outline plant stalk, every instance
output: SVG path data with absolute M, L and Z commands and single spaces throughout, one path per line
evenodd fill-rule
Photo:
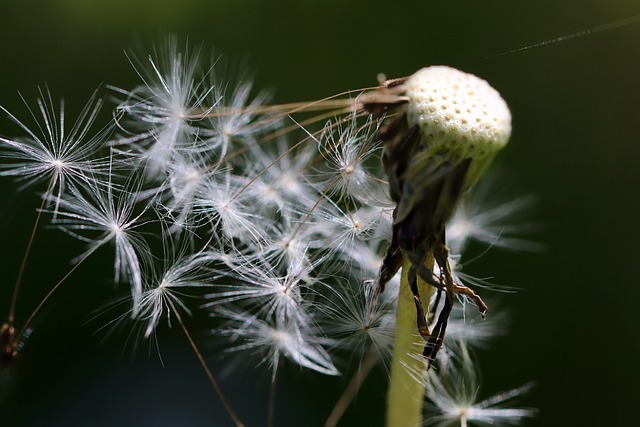
M 407 279 L 410 262 L 405 258 L 403 265 L 397 308 L 396 327 L 393 349 L 390 384 L 388 389 L 386 423 L 387 427 L 419 427 L 422 423 L 423 402 L 424 398 L 424 379 L 428 365 L 422 354 L 424 346 L 424 340 L 420 335 L 417 328 L 415 301 Z M 418 288 L 425 312 L 429 314 L 429 302 L 435 289 L 418 278 Z M 425 266 L 433 271 L 434 257 L 430 252 L 425 262 Z

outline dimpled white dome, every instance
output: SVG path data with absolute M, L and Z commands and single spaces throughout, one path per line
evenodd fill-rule
M 405 84 L 406 95 L 409 99 L 408 104 L 407 119 L 409 126 L 418 125 L 423 139 L 427 146 L 429 152 L 446 152 L 457 158 L 472 158 L 474 163 L 479 163 L 473 169 L 484 169 L 498 151 L 506 145 L 511 133 L 511 115 L 507 105 L 498 92 L 484 80 L 475 76 L 447 66 L 431 66 L 420 70 L 409 77 Z

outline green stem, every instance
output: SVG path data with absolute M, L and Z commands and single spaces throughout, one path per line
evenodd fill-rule
M 418 333 L 416 318 L 416 309 L 413 295 L 410 289 L 407 277 L 410 264 L 406 258 L 403 265 L 397 308 L 396 329 L 394 341 L 390 381 L 387 398 L 387 405 L 386 426 L 391 427 L 397 426 L 410 427 L 417 427 L 421 425 L 424 394 L 424 378 L 427 368 L 427 362 L 422 356 L 424 340 Z M 426 313 L 428 313 L 428 304 L 434 291 L 433 287 L 418 279 L 418 288 Z M 425 266 L 433 270 L 433 257 L 430 253 L 425 262 Z

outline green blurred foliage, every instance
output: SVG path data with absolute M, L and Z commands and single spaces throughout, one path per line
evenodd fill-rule
M 498 162 L 509 178 L 500 180 L 496 193 L 535 194 L 541 201 L 530 217 L 544 229 L 531 237 L 547 246 L 545 254 L 514 254 L 493 250 L 469 266 L 472 272 L 522 289 L 516 294 L 500 296 L 500 310 L 508 310 L 512 319 L 509 335 L 479 354 L 483 368 L 483 391 L 486 395 L 534 380 L 538 387 L 520 403 L 540 409 L 540 415 L 526 425 L 552 426 L 631 425 L 636 424 L 640 380 L 637 303 L 640 297 L 635 268 L 640 255 L 639 167 L 640 23 L 507 54 L 498 54 L 640 14 L 639 2 L 601 0 L 516 2 L 503 0 L 417 1 L 340 1 L 194 0 L 176 1 L 1 0 L 0 5 L 0 105 L 26 118 L 18 90 L 31 102 L 39 85 L 47 84 L 55 96 L 64 96 L 71 113 L 78 110 L 97 87 L 106 83 L 130 89 L 139 82 L 123 51 L 141 42 L 148 47 L 172 32 L 236 61 L 246 57 L 256 72 L 256 87 L 273 89 L 276 102 L 307 100 L 373 84 L 379 71 L 390 77 L 404 76 L 427 64 L 447 64 L 477 74 L 499 89 L 512 108 L 515 127 L 511 144 Z M 134 356 L 125 330 L 101 344 L 106 332 L 97 330 L 111 319 L 108 314 L 91 321 L 92 313 L 124 292 L 110 286 L 111 266 L 96 262 L 78 272 L 37 321 L 33 335 L 14 369 L 0 376 L 0 426 L 228 425 L 227 419 L 189 348 L 177 331 L 163 331 L 160 341 L 162 360 L 144 345 Z M 9 178 L 0 181 L 0 261 L 4 274 L 0 290 L 0 316 L 4 315 L 38 202 L 34 194 L 17 192 Z M 281 385 L 277 425 L 320 425 L 348 378 L 323 379 L 291 369 L 285 373 Z M 67 270 L 70 261 L 83 247 L 55 230 L 44 230 L 38 235 L 25 280 L 18 310 L 19 321 Z M 225 376 L 224 385 L 249 425 L 264 425 L 268 375 L 245 372 Z M 385 372 L 374 373 L 344 420 L 344 425 L 382 425 Z M 197 334 L 215 367 L 219 349 L 208 345 L 204 328 Z M 0 120 L 0 134 L 12 136 L 17 130 L 4 119 Z

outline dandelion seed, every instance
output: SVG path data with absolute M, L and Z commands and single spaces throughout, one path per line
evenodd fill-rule
M 57 211 L 62 195 L 69 184 L 81 186 L 99 185 L 100 175 L 108 164 L 106 160 L 98 157 L 99 151 L 105 144 L 106 139 L 111 131 L 109 126 L 91 134 L 94 123 L 102 106 L 102 102 L 95 91 L 69 130 L 66 126 L 64 103 L 61 101 L 57 112 L 50 93 L 46 90 L 39 89 L 40 96 L 36 100 L 37 112 L 33 111 L 23 97 L 23 101 L 33 120 L 36 129 L 32 129 L 4 108 L 0 107 L 5 114 L 26 133 L 27 137 L 12 139 L 0 137 L 0 156 L 9 161 L 0 165 L 0 175 L 17 177 L 22 182 L 21 189 L 46 181 L 50 181 L 46 196 L 54 205 L 54 216 Z
M 165 259 L 165 270 L 160 274 L 153 269 L 150 277 L 145 277 L 145 282 L 138 306 L 138 310 L 133 313 L 134 319 L 146 324 L 143 337 L 148 338 L 155 330 L 162 316 L 167 312 L 167 320 L 170 324 L 171 306 L 189 315 L 192 313 L 182 300 L 189 295 L 185 293 L 190 288 L 200 288 L 210 286 L 210 275 L 204 268 L 203 258 L 201 254 L 194 254 L 180 257 L 173 261 Z
M 263 222 L 269 223 L 268 218 L 267 220 L 251 209 L 253 203 L 249 195 L 241 192 L 247 181 L 246 177 L 234 175 L 227 170 L 220 179 L 209 179 L 204 182 L 195 205 L 195 212 L 208 217 L 214 230 L 219 230 L 229 239 L 236 239 L 250 245 L 256 244 L 264 240 L 264 233 L 259 225 Z
M 228 310 L 218 310 L 215 314 L 228 320 L 228 325 L 215 332 L 228 337 L 234 344 L 227 348 L 227 352 L 252 351 L 261 357 L 260 363 L 268 363 L 273 372 L 274 378 L 283 357 L 303 367 L 328 375 L 338 375 L 338 371 L 335 367 L 329 355 L 320 343 L 326 340 L 315 335 L 312 328 L 296 322 L 281 324 L 275 326 L 266 321 L 242 312 L 236 312 Z
M 529 383 L 521 387 L 502 392 L 482 400 L 478 400 L 479 385 L 476 369 L 465 346 L 461 346 L 460 359 L 450 358 L 447 364 L 441 368 L 441 372 L 430 371 L 426 382 L 427 412 L 434 414 L 425 419 L 424 424 L 428 425 L 449 426 L 458 425 L 465 427 L 469 424 L 492 425 L 518 425 L 526 419 L 535 416 L 536 410 L 524 408 L 511 408 L 506 406 L 509 401 L 527 393 L 534 385 Z
M 325 221 L 319 221 L 315 226 L 319 234 L 324 235 L 328 250 L 348 253 L 352 252 L 362 244 L 374 239 L 381 232 L 377 231 L 383 226 L 389 225 L 384 221 L 384 217 L 379 209 L 366 207 L 362 207 L 354 212 L 345 212 L 336 204 L 330 201 L 328 202 L 329 208 L 324 208 L 317 214 Z
M 324 173 L 327 177 L 325 187 L 335 184 L 330 194 L 337 193 L 342 197 L 351 197 L 370 206 L 380 205 L 390 207 L 392 203 L 387 196 L 386 190 L 376 178 L 368 172 L 365 164 L 379 149 L 379 142 L 375 139 L 377 132 L 377 122 L 370 117 L 363 125 L 357 121 L 357 114 L 353 113 L 350 120 L 345 127 L 341 121 L 327 124 L 321 138 L 321 153 L 327 161 L 328 171 Z
M 213 107 L 205 114 L 207 118 L 201 131 L 201 135 L 204 144 L 216 150 L 220 155 L 220 160 L 237 148 L 244 149 L 257 145 L 258 138 L 271 130 L 276 129 L 281 123 L 277 120 L 262 116 L 261 107 L 270 99 L 269 92 L 263 91 L 251 99 L 253 84 L 245 73 L 241 73 L 236 83 L 214 73 L 213 79 L 218 83 L 212 87 Z
M 345 349 L 362 357 L 373 347 L 380 358 L 384 359 L 391 354 L 391 346 L 395 332 L 395 312 L 391 300 L 387 298 L 381 298 L 374 300 L 371 296 L 377 285 L 373 279 L 353 287 L 343 286 L 336 288 L 328 287 L 327 304 L 318 304 L 318 308 L 326 317 L 324 329 L 334 340 L 338 348 Z
M 100 186 L 91 186 L 81 190 L 75 188 L 71 188 L 71 194 L 60 201 L 60 209 L 58 218 L 55 222 L 61 230 L 82 241 L 89 243 L 89 249 L 75 260 L 82 259 L 109 242 L 113 242 L 115 247 L 114 271 L 116 284 L 124 280 L 130 283 L 133 300 L 134 314 L 138 309 L 141 303 L 142 291 L 142 272 L 139 257 L 150 258 L 150 252 L 144 239 L 135 230 L 146 221 L 143 216 L 151 207 L 147 204 L 136 211 L 139 187 L 139 183 L 132 182 L 127 186 L 120 188 L 111 183 Z M 98 232 L 98 237 L 85 236 L 85 233 Z
M 111 88 L 127 97 L 116 109 L 119 127 L 127 136 L 116 141 L 117 145 L 123 147 L 122 155 L 137 157 L 140 163 L 145 165 L 148 176 L 152 177 L 158 172 L 165 171 L 175 155 L 181 150 L 193 150 L 198 148 L 197 139 L 200 129 L 192 123 L 201 119 L 207 111 L 203 106 L 214 87 L 206 86 L 205 76 L 196 79 L 200 64 L 200 48 L 190 54 L 187 43 L 184 54 L 179 51 L 177 38 L 170 36 L 161 49 L 154 49 L 154 54 L 148 57 L 148 67 L 133 54 L 131 62 L 144 84 L 132 91 L 115 88 Z
M 495 338 L 506 334 L 507 313 L 501 312 L 494 314 L 485 320 L 479 319 L 475 317 L 467 315 L 465 307 L 457 307 L 452 311 L 447 330 L 444 346 L 457 353 L 460 343 L 473 348 L 488 348 L 491 340 Z
M 164 192 L 160 204 L 171 218 L 173 225 L 169 230 L 175 232 L 196 227 L 203 222 L 192 213 L 198 208 L 199 198 L 206 189 L 207 183 L 215 181 L 215 176 L 222 172 L 214 168 L 209 168 L 207 160 L 197 153 L 177 155 L 167 167 L 167 180 L 163 185 Z
M 542 250 L 542 245 L 514 236 L 517 234 L 525 232 L 533 228 L 531 224 L 514 222 L 514 218 L 534 206 L 536 200 L 530 196 L 520 197 L 510 201 L 496 204 L 492 206 L 487 206 L 487 201 L 491 199 L 485 195 L 488 185 L 484 184 L 473 193 L 468 201 L 461 203 L 447 227 L 447 241 L 452 253 L 462 253 L 469 241 L 474 240 L 495 247 L 518 251 L 523 250 L 538 251 Z
M 243 191 L 253 197 L 259 206 L 277 208 L 284 221 L 291 221 L 293 216 L 297 216 L 295 211 L 291 213 L 291 207 L 295 206 L 297 211 L 307 211 L 312 208 L 317 198 L 318 192 L 309 180 L 309 168 L 316 153 L 315 148 L 311 149 L 293 150 L 288 146 L 286 139 L 278 139 L 275 150 L 269 150 L 259 146 L 255 146 L 249 151 L 250 157 L 247 163 L 251 166 L 246 172 L 246 176 L 256 177 Z
M 281 225 L 276 223 L 268 236 L 264 246 L 257 255 L 257 258 L 263 260 L 279 269 L 287 266 L 296 265 L 301 265 L 311 266 L 311 261 L 308 252 L 314 245 L 318 236 L 308 227 L 299 228 L 294 222 L 287 221 Z M 301 280 L 309 282 L 312 280 L 306 271 L 301 271 Z
M 277 319 L 278 324 L 295 322 L 302 325 L 308 323 L 312 320 L 307 310 L 308 303 L 303 299 L 303 290 L 309 290 L 308 286 L 302 280 L 302 276 L 310 276 L 309 271 L 314 265 L 290 265 L 285 276 L 278 276 L 274 267 L 266 263 L 258 264 L 247 261 L 241 265 L 236 267 L 232 272 L 219 272 L 229 278 L 229 282 L 217 284 L 218 292 L 208 295 L 212 300 L 207 306 L 218 306 L 234 302 L 241 302 L 251 307 L 257 307 L 264 317 Z

